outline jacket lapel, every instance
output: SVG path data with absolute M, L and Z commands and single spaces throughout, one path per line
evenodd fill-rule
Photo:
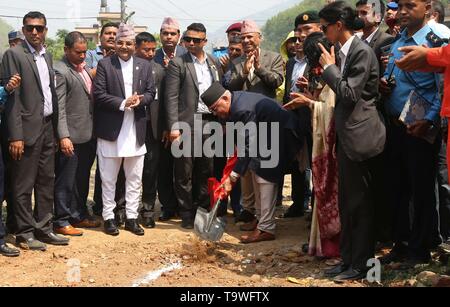
M 375 45 L 381 34 L 380 30 L 378 29 L 377 28 L 376 32 L 373 37 L 369 44 L 369 46 L 373 49 Z
M 126 98 L 125 96 L 124 81 L 121 66 L 119 59 L 117 55 L 115 55 L 111 57 L 111 62 L 114 68 L 115 74 L 116 72 L 116 77 L 118 78 L 121 91 L 122 94 L 124 98 Z
M 31 52 L 26 42 L 23 45 L 24 50 L 26 55 L 26 57 L 30 64 L 32 68 L 35 75 L 35 77 L 39 85 L 39 89 L 43 94 L 42 87 L 42 86 L 40 78 L 39 73 L 36 62 L 34 56 Z
M 67 58 L 63 58 L 65 59 L 63 60 L 68 67 L 71 73 L 82 85 L 87 94 L 89 94 L 89 92 L 86 86 L 85 82 L 81 77 L 79 74 L 72 65 L 68 62 Z
M 186 59 L 186 63 L 187 69 L 190 73 L 193 80 L 196 86 L 197 91 L 199 92 L 199 85 L 198 80 L 196 74 L 195 67 L 191 56 L 189 52 L 185 55 Z
M 343 71 L 343 76 L 346 77 L 350 66 L 350 59 L 352 55 L 354 50 L 359 47 L 359 44 L 362 43 L 359 38 L 355 36 L 350 47 L 348 54 L 345 61 L 345 65 Z
M 216 63 L 213 57 L 212 58 L 209 54 L 207 55 L 208 61 L 208 65 L 213 78 L 213 82 L 219 82 L 220 80 L 220 78 L 219 73 L 217 68 Z
M 133 72 L 133 94 L 137 92 L 139 94 L 140 94 L 139 92 L 141 89 L 140 79 L 139 78 L 140 72 L 142 68 L 139 64 L 136 57 L 133 57 L 133 65 L 134 63 Z

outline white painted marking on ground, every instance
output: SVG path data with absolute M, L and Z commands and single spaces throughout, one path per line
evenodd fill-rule
M 177 269 L 181 269 L 183 267 L 182 266 L 181 262 L 177 262 L 156 271 L 149 272 L 145 277 L 133 283 L 132 287 L 138 287 L 142 285 L 146 285 L 153 281 L 157 280 L 163 273 L 166 273 Z

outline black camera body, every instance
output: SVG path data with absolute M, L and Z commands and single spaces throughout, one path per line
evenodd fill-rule
M 386 81 L 387 81 L 387 85 L 391 90 L 395 88 L 396 86 L 396 81 L 394 76 L 390 76 Z

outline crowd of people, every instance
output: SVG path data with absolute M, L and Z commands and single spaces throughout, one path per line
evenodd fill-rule
M 291 174 L 292 204 L 281 218 L 303 217 L 311 193 L 311 223 L 308 253 L 317 257 L 340 259 L 339 264 L 324 272 L 325 276 L 339 280 L 362 279 L 368 273 L 367 263 L 382 246 L 391 250 L 379 260 L 384 264 L 399 262 L 406 268 L 430 261 L 432 249 L 450 240 L 450 191 L 447 164 L 447 144 L 449 108 L 449 29 L 443 24 L 445 9 L 438 0 L 395 0 L 386 4 L 381 0 L 359 0 L 354 7 L 343 1 L 330 1 L 319 11 L 299 12 L 279 53 L 262 49 L 262 31 L 253 20 L 232 23 L 226 31 L 229 43 L 226 52 L 207 53 L 207 28 L 201 23 L 192 23 L 184 32 L 175 18 L 165 17 L 160 29 L 160 43 L 148 32 L 136 34 L 132 25 L 108 23 L 101 28 L 99 47 L 88 51 L 88 42 L 81 32 L 70 32 L 65 39 L 64 58 L 55 64 L 46 49 L 47 19 L 41 12 L 31 12 L 24 16 L 22 31 L 10 32 L 10 47 L 2 58 L 0 97 L 3 108 L 1 122 L 0 197 L 7 205 L 6 227 L 0 222 L 0 255 L 19 256 L 19 250 L 5 243 L 6 233 L 15 236 L 17 247 L 45 252 L 48 245 L 69 245 L 69 236 L 81 236 L 84 228 L 103 228 L 107 235 L 118 236 L 121 228 L 140 236 L 146 234 L 143 228 L 155 228 L 157 219 L 166 221 L 179 217 L 183 229 L 193 229 L 197 208 L 211 208 L 210 178 L 223 179 L 219 216 L 226 215 L 229 204 L 241 231 L 248 232 L 240 238 L 244 244 L 276 239 L 276 208 L 281 199 L 285 174 Z M 252 133 L 244 129 L 235 132 L 245 141 L 230 152 L 216 144 L 214 156 L 187 144 L 194 140 L 203 148 L 210 142 L 210 123 L 256 125 L 256 138 L 275 148 L 279 157 L 274 165 L 267 166 L 270 159 L 260 148 L 252 155 Z M 91 172 L 96 160 L 96 169 L 92 216 L 87 207 Z M 237 154 L 237 160 L 230 174 L 222 178 L 224 167 Z M 156 199 L 162 204 L 161 216 L 154 216 Z M 176 146 L 189 154 L 174 155 Z

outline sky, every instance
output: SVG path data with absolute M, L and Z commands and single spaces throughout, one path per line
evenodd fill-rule
M 243 18 L 284 3 L 291 3 L 291 0 L 168 0 L 127 0 L 127 12 L 135 11 L 136 13 L 132 20 L 135 24 L 148 26 L 148 32 L 158 32 L 163 18 L 168 15 L 178 19 L 183 29 L 193 22 L 203 22 L 210 33 L 215 32 L 223 27 Z M 99 11 L 101 0 L 12 0 L 0 0 L 0 17 L 15 28 L 22 28 L 22 18 L 29 10 L 38 10 L 44 13 L 48 18 L 49 37 L 53 37 L 58 29 L 72 30 L 77 26 L 91 26 L 98 21 L 90 17 L 96 17 Z M 111 11 L 120 11 L 120 0 L 107 0 Z M 18 17 L 4 17 L 9 15 Z

